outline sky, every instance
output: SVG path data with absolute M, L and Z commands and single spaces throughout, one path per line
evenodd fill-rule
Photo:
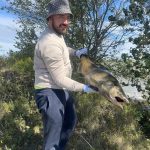
M 6 54 L 10 51 L 8 50 L 18 50 L 13 46 L 15 42 L 16 31 L 18 28 L 18 27 L 15 21 L 16 21 L 17 17 L 14 15 L 3 10 L 0 10 L 0 55 L 8 55 Z M 3 0 L 1 0 L 0 3 L 0 7 L 6 5 L 6 2 Z

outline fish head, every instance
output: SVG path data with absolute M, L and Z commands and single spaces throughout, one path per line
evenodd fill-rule
M 120 85 L 116 86 L 111 87 L 108 94 L 109 94 L 109 100 L 114 104 L 118 106 L 123 109 L 123 104 L 125 103 L 129 103 L 129 102 L 125 94 Z
M 125 103 L 129 103 L 129 102 L 122 88 L 117 79 L 112 76 L 107 76 L 109 77 L 104 80 L 100 82 L 99 83 L 99 93 L 102 95 L 108 100 L 115 105 L 118 106 L 123 109 L 123 104 Z

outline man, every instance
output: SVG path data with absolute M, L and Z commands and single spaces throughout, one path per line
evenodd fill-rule
M 75 126 L 76 122 L 76 116 L 74 104 L 72 97 L 68 91 L 81 91 L 89 93 L 94 91 L 88 86 L 78 82 L 71 79 L 71 72 L 72 72 L 70 63 L 69 54 L 69 49 L 66 45 L 63 36 L 67 31 L 70 21 L 70 17 L 73 17 L 67 0 L 52 0 L 48 5 L 49 12 L 47 18 L 48 23 L 48 27 L 41 35 L 36 45 L 35 50 L 34 62 L 35 78 L 35 97 L 38 109 L 42 115 L 43 120 L 44 132 L 44 139 L 43 150 L 64 150 L 67 142 Z M 84 54 L 88 51 L 85 49 L 74 51 L 70 49 L 70 54 L 76 56 L 80 58 L 80 54 Z

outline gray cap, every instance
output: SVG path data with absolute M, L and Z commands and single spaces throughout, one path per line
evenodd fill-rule
M 51 0 L 47 7 L 48 7 L 48 15 L 46 19 L 48 20 L 49 17 L 53 15 L 60 14 L 70 14 L 71 17 L 73 17 L 73 15 L 70 8 L 68 0 Z

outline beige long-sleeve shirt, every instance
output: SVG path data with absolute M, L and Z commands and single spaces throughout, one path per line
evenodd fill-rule
M 34 60 L 35 80 L 35 89 L 47 88 L 62 89 L 66 89 L 72 91 L 82 91 L 84 85 L 78 82 L 71 79 L 72 70 L 69 55 L 69 51 L 65 43 L 63 36 L 61 36 L 57 35 L 54 31 L 48 28 L 41 35 L 36 45 L 35 50 Z

